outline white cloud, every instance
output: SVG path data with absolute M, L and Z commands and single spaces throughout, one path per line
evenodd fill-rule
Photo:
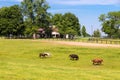
M 120 4 L 120 0 L 53 0 L 55 1 L 51 0 L 46 0 L 50 3 L 51 1 L 51 4 L 58 4 L 71 5 L 116 5 Z

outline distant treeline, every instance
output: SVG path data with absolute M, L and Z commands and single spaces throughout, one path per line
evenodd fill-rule
M 48 12 L 48 10 L 50 7 L 46 1 L 47 0 L 23 0 L 20 5 L 15 5 L 8 7 L 4 7 L 0 8 L 0 36 L 8 37 L 13 38 L 32 38 L 33 34 L 43 35 L 43 33 L 39 32 L 38 33 L 38 29 L 43 29 L 44 31 L 44 38 L 52 38 L 52 34 L 51 34 L 53 30 L 51 27 L 53 27 L 54 24 L 57 29 L 57 32 L 61 33 L 59 34 L 62 35 L 59 37 L 63 38 L 65 37 L 60 37 L 63 36 L 64 36 L 67 34 L 74 36 L 82 36 L 84 37 L 89 36 L 100 37 L 101 35 L 100 31 L 99 30 L 95 30 L 93 34 L 94 35 L 89 35 L 86 31 L 86 30 L 85 26 L 81 26 L 81 25 L 77 16 L 69 12 L 64 14 L 59 13 L 52 15 L 52 14 Z M 100 22 L 101 20 L 102 26 L 102 31 L 108 35 L 108 37 L 113 38 L 120 38 L 120 11 L 116 12 L 109 12 L 107 15 L 103 14 L 99 17 Z

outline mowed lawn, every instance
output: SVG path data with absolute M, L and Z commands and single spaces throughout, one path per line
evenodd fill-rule
M 120 49 L 118 48 L 98 48 L 75 46 L 65 45 L 61 44 L 57 44 L 42 40 L 29 40 L 9 39 L 0 39 L 0 80 L 120 80 Z M 95 58 L 102 58 L 104 61 L 102 65 L 98 66 L 93 66 L 91 60 Z M 40 52 L 47 52 L 51 53 L 51 57 L 49 58 L 42 59 L 38 57 Z M 79 60 L 77 61 L 71 61 L 68 56 L 72 53 L 75 53 L 79 55 Z

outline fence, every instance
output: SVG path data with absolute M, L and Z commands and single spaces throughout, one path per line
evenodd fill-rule
M 48 39 L 47 37 L 47 40 L 51 40 L 60 41 L 68 41 L 81 42 L 93 43 L 106 44 L 116 44 L 120 45 L 120 39 L 116 40 L 112 39 L 97 39 L 93 38 L 85 39 L 81 38 L 77 39 L 70 40 L 72 39 L 66 39 L 54 38 Z M 44 39 L 43 38 L 43 40 L 44 40 Z
M 50 40 L 63 41 L 69 41 L 82 42 L 93 43 L 106 44 L 115 44 L 120 45 L 120 39 L 115 39 L 117 40 L 113 39 L 105 39 L 91 38 L 81 38 L 71 39 L 73 40 L 69 39 L 57 38 L 48 38 L 44 39 L 46 38 L 41 38 L 41 40 Z M 0 39 L 7 39 L 4 37 L 0 37 Z M 25 39 L 25 38 L 24 37 L 24 39 Z
M 120 44 L 120 40 L 116 40 L 108 39 L 88 39 L 88 42 L 91 42 L 104 44 Z
M 120 45 L 120 40 L 108 39 L 98 39 L 90 38 L 92 39 L 83 40 L 85 39 L 81 40 L 78 40 L 84 42 L 94 43 L 107 44 L 116 44 Z

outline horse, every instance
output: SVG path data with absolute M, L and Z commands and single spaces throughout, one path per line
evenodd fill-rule
M 75 54 L 70 54 L 69 56 L 71 60 L 78 60 L 79 58 L 79 56 Z
M 49 53 L 43 52 L 45 53 L 40 53 L 39 56 L 41 58 L 49 57 L 51 55 Z
M 103 60 L 99 58 L 94 59 L 92 61 L 94 66 L 95 65 L 101 65 L 103 61 Z

